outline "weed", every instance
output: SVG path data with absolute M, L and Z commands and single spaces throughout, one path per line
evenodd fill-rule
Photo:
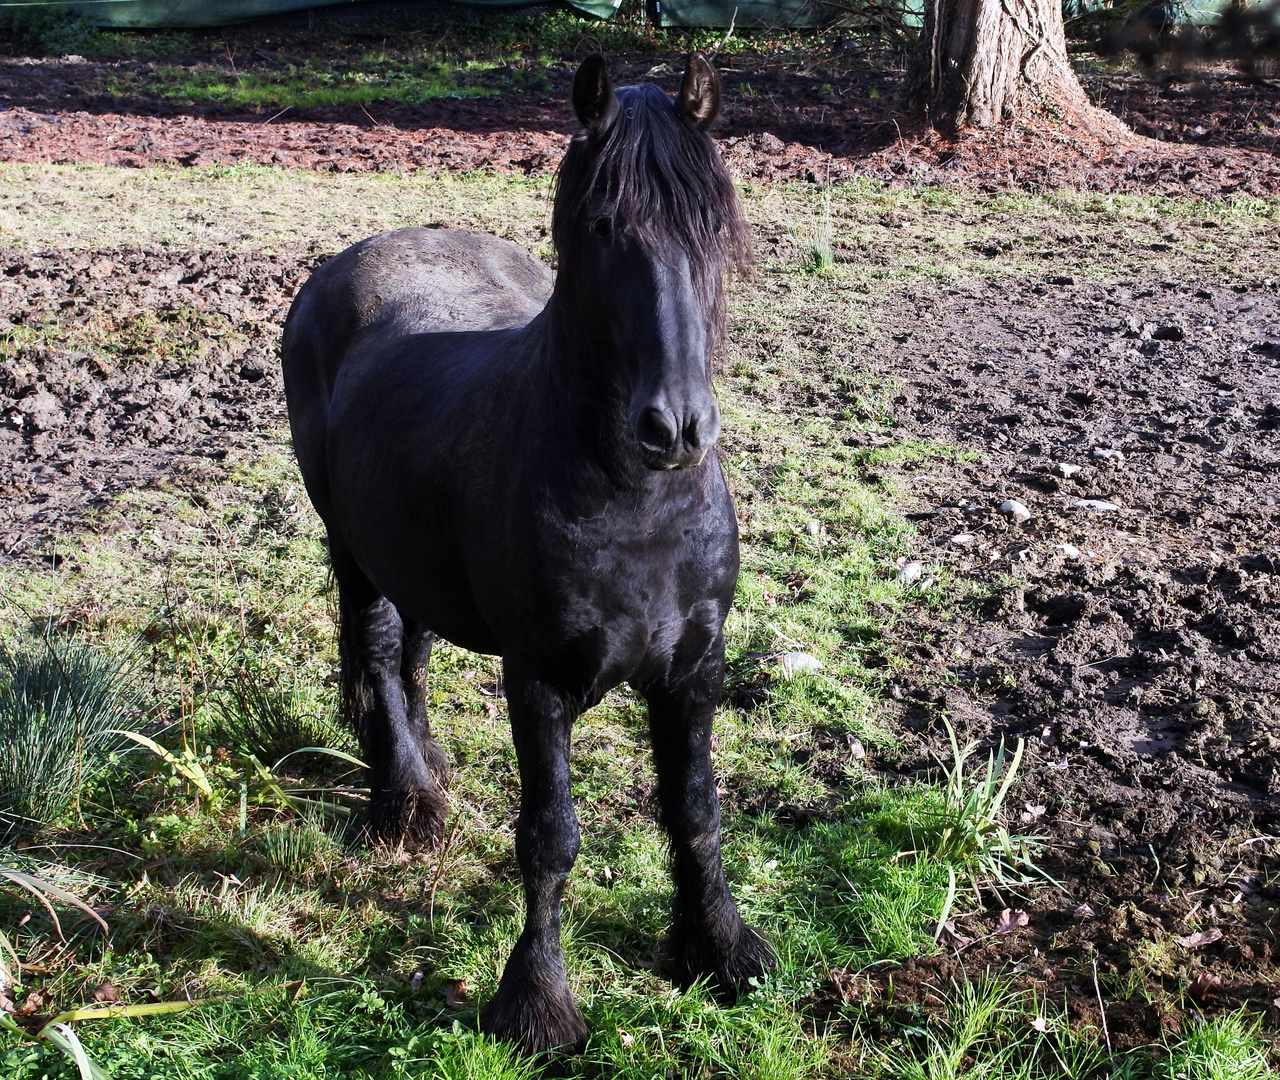
M 0 833 L 7 838 L 28 834 L 53 823 L 73 807 L 83 786 L 103 775 L 122 739 L 114 732 L 134 720 L 137 700 L 129 684 L 129 661 L 69 639 L 59 643 L 47 641 L 15 651 L 0 647 Z
M 1153 1071 L 1153 1080 L 1260 1080 L 1273 1074 L 1268 1065 L 1264 1040 L 1259 1037 L 1259 1020 L 1247 1018 L 1242 1012 L 1202 1022 L 1177 1042 L 1166 1046 L 1169 1055 Z
M 43 56 L 59 56 L 90 51 L 98 32 L 88 20 L 75 14 L 68 8 L 54 4 L 32 4 L 14 7 L 10 16 L 14 40 L 32 55 Z
M 988 758 L 985 771 L 971 781 L 964 768 L 978 747 L 971 742 L 961 749 L 953 725 L 944 720 L 952 752 L 952 764 L 942 766 L 945 778 L 940 805 L 927 829 L 915 838 L 931 855 L 949 863 L 974 867 L 978 877 L 1003 883 L 1011 881 L 1023 882 L 1043 876 L 1033 863 L 1033 855 L 1037 838 L 1022 836 L 1012 837 L 1002 822 L 1002 805 L 1016 775 L 1025 748 L 1021 739 L 1018 743 L 1012 759 L 1005 768 L 1005 746 L 1003 742 Z

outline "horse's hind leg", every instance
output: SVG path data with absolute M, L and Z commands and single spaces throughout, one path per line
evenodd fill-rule
M 431 631 L 401 616 L 405 627 L 401 675 L 406 694 L 409 729 L 431 772 L 442 789 L 447 788 L 449 776 L 449 762 L 444 752 L 432 736 L 426 706 L 427 677 L 429 661 L 436 635 Z
M 410 702 L 416 700 L 421 707 L 422 694 L 410 692 L 404 672 L 416 670 L 419 658 L 429 652 L 430 642 L 424 635 L 410 634 L 407 643 L 404 623 L 396 607 L 378 593 L 346 551 L 330 537 L 331 557 L 340 593 L 340 653 L 345 714 L 356 730 L 370 773 L 371 799 L 367 825 L 372 836 L 389 842 L 434 843 L 440 841 L 448 808 L 440 779 L 445 774 L 443 754 L 425 732 L 425 724 L 412 722 Z M 427 756 L 432 746 L 439 757 L 437 774 Z
M 707 975 L 720 991 L 731 995 L 776 965 L 772 951 L 758 933 L 743 922 L 727 886 L 721 859 L 719 802 L 710 754 L 712 721 L 723 683 L 723 638 L 719 635 L 709 642 L 682 642 L 670 669 L 660 681 L 637 688 L 647 700 L 661 820 L 670 837 L 675 888 L 673 923 L 669 940 L 675 982 L 686 986 Z

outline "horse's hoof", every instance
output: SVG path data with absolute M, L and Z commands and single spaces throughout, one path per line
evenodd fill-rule
M 411 789 L 404 791 L 386 791 L 378 793 L 371 801 L 366 824 L 366 831 L 372 840 L 390 845 L 414 848 L 435 848 L 443 840 L 447 815 L 447 801 L 439 791 L 428 789 Z
M 566 987 L 560 992 L 537 994 L 526 988 L 509 992 L 502 985 L 480 1013 L 480 1030 L 496 1040 L 514 1043 L 523 1055 L 530 1056 L 573 1054 L 583 1050 L 588 1034 L 588 1027 Z
M 772 948 L 758 931 L 742 923 L 730 946 L 718 948 L 706 933 L 673 931 L 670 941 L 672 960 L 672 982 L 687 989 L 700 979 L 707 978 L 719 999 L 731 1002 L 748 989 L 752 979 L 758 979 L 777 968 L 777 959 Z

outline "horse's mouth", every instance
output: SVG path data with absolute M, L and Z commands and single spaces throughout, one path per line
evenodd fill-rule
M 654 471 L 682 471 L 697 468 L 706 457 L 707 447 L 700 447 L 675 453 L 642 447 L 643 460 L 647 468 Z

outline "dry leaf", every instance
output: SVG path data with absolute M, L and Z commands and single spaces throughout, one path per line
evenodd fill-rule
M 444 984 L 444 1000 L 447 1008 L 455 1010 L 461 1008 L 467 1000 L 467 989 L 465 980 L 459 979 L 455 980 L 446 980 Z
M 120 999 L 114 986 L 109 982 L 103 982 L 93 992 L 93 999 L 98 1002 L 109 1003 L 119 1002 Z
M 994 934 L 1004 934 L 1028 925 L 1030 920 L 1027 912 L 1020 909 L 1013 910 L 1009 909 L 1004 909 L 1001 914 L 999 922 L 995 929 Z
M 862 980 L 857 977 L 857 973 L 851 969 L 838 968 L 829 970 L 829 975 L 843 1003 L 847 1005 L 855 1004 L 861 999 L 863 992 Z
M 17 1010 L 17 1014 L 21 1016 L 28 1016 L 33 1014 L 43 1007 L 48 1003 L 49 998 L 37 989 L 28 994 L 23 1003 Z
M 1221 986 L 1222 981 L 1219 975 L 1207 972 L 1199 972 L 1189 985 L 1189 992 L 1196 1001 L 1203 1003 Z
M 620 1028 L 618 1030 L 620 1038 L 620 1043 L 623 1048 L 630 1048 L 634 1043 L 634 1037 Z
M 12 1000 L 4 993 L 0 991 L 0 1009 L 7 1013 L 12 1013 L 17 1010 Z
M 939 940 L 955 946 L 958 950 L 964 948 L 973 943 L 973 939 L 962 934 L 957 931 L 952 920 L 947 920 L 942 925 Z
M 1082 920 L 1095 917 L 1095 910 L 1087 903 L 1082 903 L 1073 910 L 1073 916 L 1077 919 Z
M 1223 931 L 1217 928 L 1213 928 L 1208 930 L 1197 932 L 1185 937 L 1179 937 L 1175 939 L 1179 945 L 1188 948 L 1198 948 L 1215 942 L 1223 937 Z

